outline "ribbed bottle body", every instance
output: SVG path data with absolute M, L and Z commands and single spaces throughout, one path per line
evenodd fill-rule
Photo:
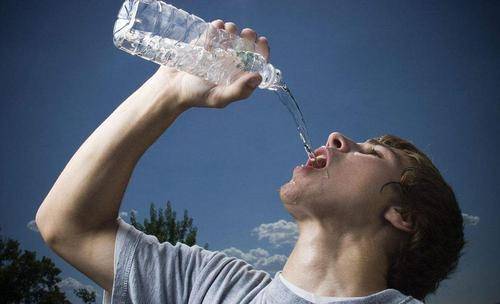
M 263 78 L 260 88 L 277 89 L 281 84 L 281 72 L 266 61 L 264 57 L 255 52 L 255 43 L 215 28 L 200 18 L 161 1 L 153 0 L 128 0 L 123 3 L 114 26 L 113 37 L 114 42 L 117 47 L 131 54 L 136 55 L 159 64 L 175 68 L 203 78 L 213 83 L 226 85 L 231 83 L 243 72 L 259 72 Z

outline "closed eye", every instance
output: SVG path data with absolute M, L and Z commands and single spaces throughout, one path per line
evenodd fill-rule
M 367 154 L 372 154 L 377 156 L 380 158 L 394 161 L 395 162 L 400 162 L 400 158 L 399 154 L 395 152 L 393 148 L 390 147 L 385 144 L 382 144 L 375 139 L 372 139 L 374 138 L 368 140 L 363 144 L 368 145 L 368 150 Z M 377 146 L 381 148 L 378 151 L 373 149 Z
M 371 154 L 377 156 L 377 157 L 381 157 L 381 154 L 377 151 L 376 151 L 374 146 L 372 146 L 368 148 L 367 154 Z
M 369 154 L 376 156 L 380 158 L 385 158 L 384 154 L 381 152 L 376 150 L 375 147 L 378 146 L 382 146 L 379 142 L 374 139 L 369 139 L 363 144 L 367 146 L 366 151 L 367 149 L 366 153 Z

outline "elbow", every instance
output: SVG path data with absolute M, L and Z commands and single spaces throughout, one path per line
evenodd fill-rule
M 43 203 L 39 208 L 36 214 L 35 218 L 35 222 L 38 230 L 42 238 L 47 245 L 52 248 L 56 242 L 57 238 L 57 232 L 54 228 L 54 224 L 50 222 L 50 216 L 45 212 Z
M 57 253 L 62 249 L 68 246 L 72 246 L 75 238 L 80 238 L 88 235 L 90 230 L 80 223 L 75 223 L 74 217 L 66 212 L 62 212 L 60 207 L 58 208 L 50 201 L 44 201 L 39 208 L 35 217 L 35 222 L 39 232 L 43 240 L 47 245 L 50 248 Z

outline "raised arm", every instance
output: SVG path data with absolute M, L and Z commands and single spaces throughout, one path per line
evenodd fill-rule
M 116 221 L 123 196 L 133 170 L 141 156 L 174 121 L 182 112 L 192 107 L 208 107 L 221 108 L 236 100 L 247 98 L 262 80 L 258 74 L 244 73 L 229 86 L 216 86 L 194 76 L 165 67 L 160 67 L 157 72 L 119 106 L 87 139 L 76 152 L 63 170 L 36 213 L 36 223 L 45 242 L 59 255 L 106 290 L 111 291 L 113 280 L 113 268 L 114 246 L 117 227 Z M 236 34 L 236 27 L 232 24 L 219 20 L 213 22 L 214 26 Z M 268 53 L 267 41 L 260 37 L 257 41 L 259 50 L 267 59 Z M 242 32 L 241 37 L 256 40 L 255 32 L 246 28 Z

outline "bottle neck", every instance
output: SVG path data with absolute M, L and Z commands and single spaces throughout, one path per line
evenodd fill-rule
M 267 63 L 269 64 L 266 64 L 261 75 L 263 79 L 259 86 L 262 89 L 277 90 L 283 87 L 282 80 L 282 75 L 280 70 L 276 68 L 271 64 Z

